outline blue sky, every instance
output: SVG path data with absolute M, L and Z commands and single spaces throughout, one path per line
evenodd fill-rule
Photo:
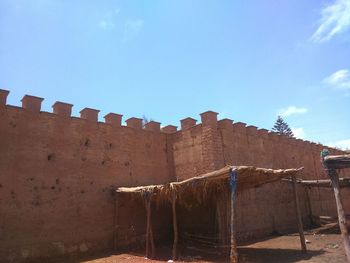
M 229 118 L 262 128 L 271 129 L 278 113 L 282 115 L 300 138 L 337 146 L 350 148 L 350 0 L 237 1 L 169 0 L 132 1 L 42 0 L 0 0 L 0 87 L 11 91 L 8 100 L 9 104 L 20 105 L 20 100 L 25 93 L 45 98 L 42 110 L 51 111 L 51 105 L 57 100 L 74 104 L 73 115 L 79 116 L 79 111 L 85 107 L 100 109 L 100 120 L 106 113 L 113 112 L 123 114 L 125 118 L 146 116 L 167 125 L 179 125 L 179 120 L 189 116 L 199 120 L 199 113 L 210 109 L 219 112 L 219 118 Z

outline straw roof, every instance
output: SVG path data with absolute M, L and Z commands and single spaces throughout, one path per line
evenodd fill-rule
M 179 195 L 183 193 L 188 193 L 192 192 L 197 193 L 201 193 L 202 197 L 213 191 L 221 191 L 224 189 L 228 189 L 230 180 L 230 175 L 231 171 L 235 170 L 237 175 L 237 191 L 257 187 L 267 183 L 275 182 L 283 178 L 294 176 L 304 168 L 294 169 L 278 170 L 259 168 L 248 166 L 227 166 L 223 168 L 200 176 L 193 177 L 179 182 L 173 182 L 161 185 L 152 185 L 133 187 L 121 187 L 114 190 L 118 193 L 140 194 L 143 196 L 148 196 L 151 194 L 155 194 L 164 198 L 170 198 L 173 191 L 174 191 Z
M 345 154 L 347 155 L 339 155 L 327 156 L 324 158 L 324 162 L 327 167 L 333 169 L 339 169 L 350 168 L 350 154 Z

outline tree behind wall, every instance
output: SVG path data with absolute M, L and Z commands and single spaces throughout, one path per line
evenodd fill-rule
M 154 120 L 151 119 L 153 118 L 149 118 L 144 115 L 143 115 L 142 119 L 142 123 L 143 127 L 144 128 L 146 124 Z
M 285 135 L 290 137 L 294 137 L 294 135 L 288 124 L 285 122 L 281 116 L 278 116 L 276 121 L 272 129 L 272 131 L 273 131 L 281 135 Z

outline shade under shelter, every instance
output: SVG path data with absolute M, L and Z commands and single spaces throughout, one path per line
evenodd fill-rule
M 213 196 L 222 195 L 230 199 L 230 258 L 231 262 L 238 262 L 237 246 L 236 242 L 235 203 L 237 192 L 270 183 L 278 181 L 284 178 L 291 178 L 294 182 L 293 186 L 296 206 L 296 212 L 301 242 L 302 250 L 306 251 L 305 239 L 303 234 L 302 225 L 296 186 L 296 177 L 304 168 L 292 169 L 281 169 L 277 170 L 253 167 L 249 166 L 227 166 L 221 169 L 185 180 L 177 182 L 173 182 L 161 185 L 152 185 L 133 187 L 120 187 L 115 190 L 116 202 L 119 194 L 138 195 L 144 199 L 146 205 L 147 217 L 146 240 L 146 255 L 150 257 L 150 250 L 152 251 L 151 256 L 154 256 L 154 247 L 153 234 L 151 224 L 151 202 L 170 202 L 172 206 L 173 230 L 174 234 L 173 251 L 173 259 L 177 259 L 178 233 L 178 221 L 176 209 L 176 205 L 185 202 L 183 197 L 187 195 L 194 196 L 193 202 L 201 202 Z

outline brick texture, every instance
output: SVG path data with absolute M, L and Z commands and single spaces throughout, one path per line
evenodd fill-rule
M 182 130 L 177 131 L 173 125 L 160 130 L 160 123 L 152 122 L 143 128 L 141 119 L 133 118 L 127 119 L 127 126 L 121 126 L 121 114 L 107 115 L 105 123 L 97 122 L 97 111 L 84 111 L 81 118 L 62 118 L 70 115 L 71 105 L 63 110 L 57 108 L 56 113 L 40 112 L 41 98 L 27 96 L 24 102 L 25 109 L 5 104 L 7 93 L 3 92 L 0 115 L 0 238 L 0 257 L 5 262 L 19 262 L 27 259 L 63 256 L 101 251 L 112 248 L 114 232 L 114 201 L 111 189 L 121 186 L 134 186 L 165 183 L 185 179 L 221 168 L 226 165 L 249 165 L 276 169 L 285 168 L 304 167 L 303 179 L 321 179 L 326 177 L 320 164 L 319 155 L 323 145 L 282 137 L 243 123 L 233 123 L 228 119 L 217 121 L 217 112 L 201 113 L 202 123 L 197 125 L 194 119 L 189 118 L 182 120 Z M 288 183 L 279 182 L 240 193 L 238 197 L 238 232 L 241 239 L 246 239 L 296 228 L 291 187 Z M 117 236 L 118 247 L 123 247 L 137 243 L 143 245 L 145 232 L 145 207 L 141 199 L 130 202 L 126 197 L 120 197 Z M 313 215 L 336 215 L 335 204 L 331 190 L 299 189 L 304 223 L 309 224 L 307 199 L 309 198 Z M 157 238 L 171 237 L 171 212 L 168 204 L 154 207 L 154 231 Z M 198 219 L 209 220 L 206 216 L 207 210 L 193 207 L 196 220 L 189 216 L 183 219 L 182 228 L 196 229 L 200 226 Z M 346 211 L 350 212 L 349 202 L 344 202 Z M 350 198 L 349 190 L 344 191 L 344 197 Z M 215 209 L 215 200 L 211 200 L 211 208 Z M 332 154 L 342 153 L 333 149 Z

